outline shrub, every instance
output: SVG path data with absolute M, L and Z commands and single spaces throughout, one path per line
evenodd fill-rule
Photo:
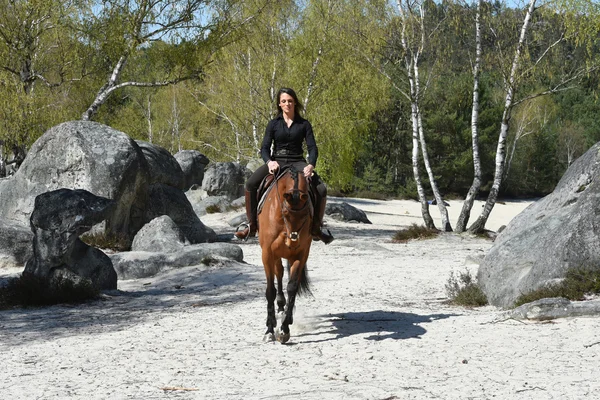
M 488 304 L 487 298 L 479 286 L 474 280 L 471 273 L 467 270 L 456 275 L 452 271 L 445 287 L 449 299 L 449 303 L 464 306 L 472 307 L 483 306 Z
M 428 228 L 424 226 L 416 225 L 418 224 L 414 223 L 409 227 L 401 230 L 395 233 L 392 239 L 393 242 L 398 243 L 404 243 L 412 239 L 428 239 L 439 235 L 440 231 L 436 229 Z
M 90 246 L 101 249 L 108 249 L 113 250 L 118 252 L 125 251 L 129 251 L 131 248 L 131 244 L 127 238 L 124 234 L 114 234 L 97 233 L 93 234 L 85 234 L 80 237 L 82 241 Z
M 221 211 L 220 207 L 218 205 L 214 204 L 212 205 L 208 205 L 206 208 L 207 215 L 208 214 L 220 213 Z
M 515 303 L 515 307 L 544 298 L 563 297 L 572 300 L 584 300 L 586 294 L 600 294 L 600 270 L 596 268 L 581 267 L 567 270 L 564 280 L 557 283 L 551 284 L 528 293 L 523 294 L 516 299 Z
M 0 309 L 4 309 L 15 307 L 43 306 L 64 303 L 81 303 L 89 300 L 98 298 L 100 291 L 88 280 L 82 280 L 79 284 L 64 278 L 47 279 L 41 278 L 29 273 L 24 273 L 19 277 L 10 279 L 5 285 L 0 287 Z

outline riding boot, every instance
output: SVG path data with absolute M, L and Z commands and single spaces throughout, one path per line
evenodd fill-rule
M 334 239 L 330 231 L 324 232 L 322 228 L 326 205 L 326 196 L 323 197 L 317 196 L 316 206 L 315 206 L 313 222 L 311 232 L 314 240 L 320 240 L 327 244 L 331 243 Z
M 245 190 L 245 203 L 246 209 L 247 223 L 241 225 L 235 233 L 235 236 L 239 239 L 247 240 L 250 237 L 256 236 L 257 228 L 257 193 L 254 191 L 249 191 Z M 243 225 L 243 229 L 239 230 Z

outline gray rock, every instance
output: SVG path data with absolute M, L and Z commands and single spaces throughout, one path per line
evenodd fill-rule
M 238 215 L 228 221 L 228 224 L 233 227 L 237 227 L 241 224 L 247 222 L 246 214 L 244 213 L 239 215 Z
M 5 268 L 20 267 L 24 266 L 25 262 L 33 255 L 33 249 L 32 244 L 33 234 L 30 227 L 0 219 L 0 269 Z
M 209 196 L 225 196 L 232 200 L 244 195 L 244 185 L 246 180 L 252 172 L 238 163 L 228 162 L 218 162 L 210 165 L 206 171 L 203 179 L 202 188 L 206 191 Z
M 164 215 L 168 215 L 183 233 L 188 241 L 193 244 L 207 242 L 211 242 L 216 240 L 216 234 L 213 229 L 205 226 L 198 217 L 184 192 L 168 185 L 158 183 L 150 186 L 149 191 L 150 204 L 146 211 L 145 219 L 148 223 L 155 218 Z
M 186 241 L 185 236 L 183 233 L 170 217 L 164 215 L 154 219 L 139 230 L 132 243 L 131 250 L 135 252 L 139 251 L 154 252 L 169 253 L 181 250 L 184 246 Z
M 7 179 L 0 180 L 0 219 L 28 226 L 36 196 L 59 188 L 84 189 L 99 196 L 114 200 L 116 205 L 107 219 L 98 230 L 131 238 L 144 223 L 142 216 L 147 201 L 148 167 L 144 157 L 138 145 L 124 133 L 95 122 L 85 121 L 72 121 L 60 124 L 50 129 L 33 144 L 25 160 L 15 175 Z
M 205 168 L 209 163 L 209 159 L 198 151 L 196 150 L 182 150 L 175 154 L 174 157 L 181 167 L 184 177 L 184 191 L 188 190 L 195 185 L 201 186 L 203 180 Z
M 236 208 L 245 208 L 245 196 L 243 196 L 236 199 L 231 202 L 231 207 Z
M 345 202 L 339 203 L 326 203 L 325 214 L 330 216 L 335 219 L 342 221 L 354 221 L 369 224 L 371 224 L 367 217 L 365 212 Z
M 185 194 L 193 208 L 193 209 L 198 216 L 206 215 L 206 211 L 202 204 L 203 200 L 208 197 L 207 192 L 200 188 L 201 189 L 191 189 L 185 192 Z
M 510 307 L 519 296 L 545 286 L 554 280 L 564 278 L 567 270 L 571 268 L 600 268 L 600 215 L 597 211 L 600 198 L 600 144 L 596 144 L 570 166 L 556 187 L 553 193 L 532 204 L 514 218 L 498 236 L 479 268 L 477 279 L 491 304 L 500 307 Z
M 549 320 L 559 318 L 600 315 L 600 301 L 596 300 L 572 302 L 564 298 L 545 298 L 530 303 L 524 304 L 506 313 L 504 317 L 508 317 L 516 319 L 545 320 Z
M 159 146 L 144 141 L 136 140 L 148 164 L 149 172 L 150 184 L 161 183 L 171 186 L 181 190 L 186 190 L 185 185 L 185 178 L 181 167 L 177 160 L 165 149 Z
M 24 272 L 28 273 L 47 279 L 62 277 L 76 282 L 80 279 L 88 279 L 100 289 L 117 289 L 117 276 L 108 257 L 101 251 L 87 245 L 79 239 L 80 235 L 90 230 L 93 226 L 106 218 L 115 206 L 115 202 L 105 198 L 97 196 L 85 190 L 58 189 L 50 192 L 44 193 L 36 197 L 33 211 L 30 220 L 33 233 L 33 255 L 26 263 Z
M 209 196 L 201 201 L 196 208 L 203 210 L 203 214 L 219 212 L 221 213 L 229 211 L 232 207 L 231 206 L 231 201 L 225 196 Z
M 234 244 L 222 243 L 206 243 L 187 246 L 180 251 L 173 253 L 129 252 L 117 253 L 110 256 L 119 279 L 134 279 L 150 277 L 163 271 L 175 268 L 198 265 L 212 258 L 225 258 L 240 262 L 243 261 L 243 252 L 240 246 Z

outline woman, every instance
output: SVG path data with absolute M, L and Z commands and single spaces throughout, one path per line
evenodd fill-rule
M 306 177 L 312 177 L 311 181 L 317 192 L 317 198 L 314 217 L 311 232 L 315 240 L 322 240 L 326 245 L 334 239 L 329 232 L 325 233 L 321 229 L 326 203 L 327 189 L 325 185 L 314 171 L 318 156 L 318 151 L 310 122 L 299 115 L 302 107 L 294 90 L 287 88 L 281 88 L 278 93 L 277 99 L 278 115 L 268 123 L 261 148 L 261 155 L 266 164 L 258 168 L 247 181 L 245 187 L 245 193 L 246 213 L 248 221 L 244 229 L 236 231 L 235 236 L 240 239 L 245 239 L 256 236 L 257 226 L 257 191 L 260 184 L 267 175 L 275 173 L 279 168 L 290 165 L 294 165 L 298 171 L 302 171 Z M 305 141 L 308 152 L 308 163 L 303 157 L 303 145 Z M 271 152 L 272 144 L 274 144 L 272 154 Z

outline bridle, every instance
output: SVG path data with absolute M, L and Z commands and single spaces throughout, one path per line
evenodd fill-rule
M 302 207 L 298 209 L 295 209 L 288 206 L 287 202 L 282 197 L 279 191 L 279 179 L 276 182 L 276 187 L 281 208 L 282 217 L 286 231 L 284 234 L 286 237 L 286 244 L 290 249 L 293 242 L 297 242 L 300 236 L 300 234 L 308 219 L 307 217 L 303 218 L 302 223 L 298 229 L 293 232 L 290 227 L 291 224 L 288 218 L 286 218 L 286 210 L 288 214 L 297 214 L 303 212 L 308 208 L 310 211 L 310 199 L 307 199 Z M 299 199 L 301 191 L 298 188 L 298 174 L 300 173 L 294 170 L 289 172 L 294 180 L 294 188 L 292 192 L 294 198 Z

